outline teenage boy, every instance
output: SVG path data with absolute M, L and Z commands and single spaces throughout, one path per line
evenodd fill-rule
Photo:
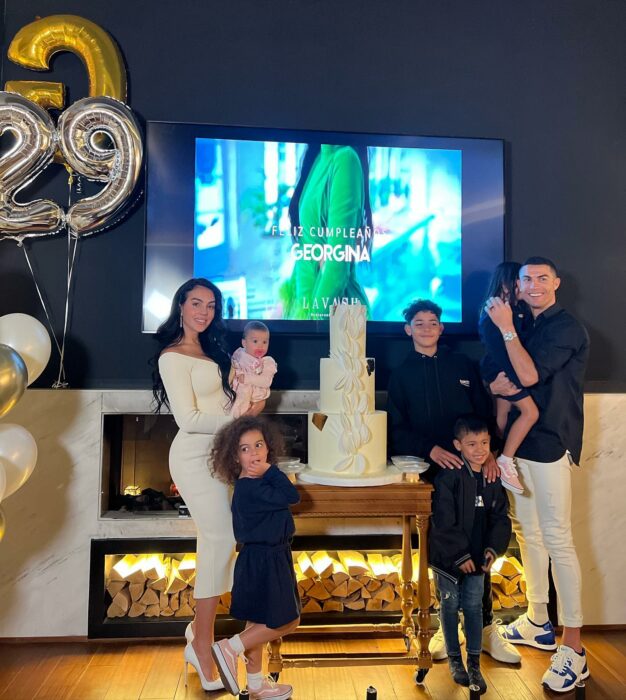
M 457 420 L 454 429 L 454 446 L 460 453 L 463 463 L 462 469 L 443 469 L 436 475 L 429 543 L 430 561 L 441 596 L 440 607 L 441 625 L 446 643 L 451 674 L 455 682 L 463 686 L 477 685 L 482 695 L 488 689 L 480 670 L 480 657 L 482 642 L 482 602 L 485 575 L 489 572 L 496 558 L 506 552 L 511 534 L 511 524 L 508 515 L 508 502 L 499 478 L 489 484 L 481 471 L 490 454 L 490 437 L 486 421 L 473 415 Z M 463 611 L 465 633 L 467 641 L 467 671 L 463 663 L 458 635 L 459 610 Z
M 571 518 L 571 465 L 579 463 L 582 445 L 583 419 L 583 381 L 589 350 L 589 337 L 583 325 L 557 303 L 556 292 L 560 285 L 556 265 L 546 258 L 534 257 L 526 260 L 519 272 L 520 297 L 529 305 L 533 318 L 533 325 L 523 347 L 516 335 L 509 306 L 500 299 L 489 299 L 485 309 L 502 333 L 510 361 L 522 385 L 528 388 L 539 409 L 539 418 L 516 452 L 518 473 L 526 488 L 524 493 L 510 495 L 513 525 L 521 551 L 527 582 L 528 612 L 503 629 L 503 634 L 510 642 L 550 650 L 557 648 L 555 633 L 547 613 L 548 591 L 548 566 L 551 561 L 563 630 L 562 642 L 542 680 L 545 686 L 557 692 L 568 692 L 580 680 L 589 676 L 581 635 L 582 622 L 581 573 L 572 535 Z M 511 395 L 518 390 L 503 373 L 490 386 L 493 393 Z M 508 428 L 517 415 L 513 410 L 509 417 Z
M 452 444 L 456 420 L 463 415 L 476 414 L 489 423 L 492 419 L 492 406 L 488 394 L 484 389 L 476 366 L 465 355 L 454 353 L 439 345 L 439 339 L 444 329 L 441 319 L 442 310 L 437 304 L 427 300 L 416 300 L 404 310 L 405 332 L 412 341 L 412 348 L 405 360 L 391 375 L 388 388 L 388 397 L 389 447 L 391 455 L 405 454 L 418 456 L 428 460 L 432 464 L 425 476 L 432 480 L 439 469 L 460 469 L 464 463 Z M 497 624 L 493 622 L 490 576 L 485 576 L 485 590 L 483 600 L 483 650 L 502 663 L 520 663 L 520 653 L 504 639 Z M 448 657 L 441 626 L 431 639 L 429 647 L 434 660 L 439 660 Z M 494 482 L 497 475 L 494 458 L 490 456 L 487 461 L 487 481 Z

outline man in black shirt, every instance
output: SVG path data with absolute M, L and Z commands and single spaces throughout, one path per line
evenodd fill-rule
M 558 305 L 555 295 L 560 283 L 555 264 L 544 258 L 529 258 L 521 268 L 519 284 L 520 296 L 530 307 L 534 323 L 523 347 L 516 335 L 509 306 L 500 299 L 489 299 L 485 310 L 502 333 L 510 361 L 522 385 L 528 388 L 539 410 L 539 418 L 522 443 L 516 454 L 519 475 L 525 487 L 524 494 L 510 494 L 513 525 L 521 550 L 527 581 L 528 612 L 503 630 L 503 634 L 511 642 L 549 650 L 557 649 L 555 634 L 547 614 L 548 590 L 548 565 L 551 560 L 563 626 L 563 640 L 542 683 L 556 692 L 564 692 L 589 675 L 581 639 L 582 616 L 580 568 L 573 541 L 571 523 L 571 469 L 580 459 L 583 425 L 583 379 L 589 351 L 589 339 L 585 328 L 570 314 Z M 493 393 L 512 395 L 519 388 L 513 386 L 505 375 L 500 376 L 490 385 Z M 509 417 L 509 426 L 516 416 L 514 409 Z
M 425 475 L 431 481 L 440 469 L 461 469 L 463 462 L 453 445 L 455 422 L 462 416 L 474 414 L 485 420 L 488 425 L 493 424 L 492 403 L 483 386 L 477 367 L 469 358 L 439 346 L 439 340 L 444 328 L 440 320 L 442 311 L 438 305 L 429 300 L 417 300 L 404 310 L 405 323 L 404 330 L 411 339 L 413 347 L 402 364 L 392 372 L 389 383 L 387 408 L 389 449 L 391 455 L 404 454 L 418 456 L 430 462 L 431 467 Z M 490 577 L 486 576 L 483 603 L 483 650 L 499 661 L 507 663 L 519 663 L 521 657 L 515 648 L 504 639 L 498 626 L 493 622 Z M 447 651 L 440 627 L 431 640 L 430 649 L 434 659 L 446 659 Z M 495 481 L 497 474 L 494 458 L 490 455 L 486 477 L 490 483 Z

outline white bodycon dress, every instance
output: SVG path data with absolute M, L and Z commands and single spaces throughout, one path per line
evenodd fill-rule
M 235 557 L 232 517 L 230 508 L 231 494 L 228 485 L 210 476 L 209 454 L 215 432 L 232 418 L 226 414 L 227 399 L 224 393 L 217 364 L 212 361 L 189 357 L 173 351 L 160 355 L 159 369 L 174 418 L 180 429 L 172 443 L 169 455 L 170 473 L 193 518 L 197 531 L 197 563 L 194 595 L 196 599 L 217 596 L 231 590 Z

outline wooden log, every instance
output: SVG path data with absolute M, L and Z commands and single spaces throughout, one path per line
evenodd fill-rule
M 174 615 L 174 612 L 169 606 L 164 609 L 161 610 L 161 616 L 165 617 L 169 617 Z
M 116 594 L 120 591 L 126 586 L 128 585 L 126 581 L 120 580 L 109 580 L 106 585 L 106 589 L 110 596 L 114 598 Z
M 146 618 L 147 617 L 156 617 L 160 616 L 161 612 L 160 606 L 157 604 L 155 605 L 148 605 L 144 614 Z
M 363 584 L 359 580 L 355 578 L 350 578 L 347 583 L 348 585 L 348 589 L 347 594 L 349 596 L 363 588 Z
M 176 560 L 172 560 L 168 583 L 166 590 L 167 594 L 175 594 L 187 587 L 187 582 L 178 574 L 178 563 Z
M 381 611 L 383 608 L 383 601 L 372 598 L 366 602 L 366 611 Z
M 332 592 L 336 587 L 331 577 L 327 578 L 320 581 L 321 583 L 331 596 L 332 596 Z
M 388 602 L 384 602 L 383 606 L 383 610 L 392 612 L 393 611 L 397 611 L 401 610 L 402 603 L 402 599 L 397 595 L 392 601 Z
M 157 592 L 152 589 L 147 588 L 144 593 L 139 600 L 139 602 L 147 606 L 159 605 L 159 596 Z
M 138 583 L 131 583 L 129 586 L 129 590 L 131 601 L 136 602 L 143 596 L 146 586 L 145 587 L 145 581 Z
M 492 569 L 491 574 L 491 580 L 492 584 L 500 584 L 504 578 L 501 574 L 497 572 Z
M 344 612 L 344 605 L 342 602 L 335 599 L 330 599 L 323 602 L 322 608 L 323 612 Z
M 169 597 L 169 606 L 174 612 L 179 609 L 180 605 L 179 593 L 174 593 L 176 594 L 170 594 Z
M 522 575 L 519 582 L 519 587 L 521 592 L 525 594 L 527 590 L 527 582 L 525 576 Z
M 300 552 L 297 557 L 297 563 L 299 566 L 302 574 L 307 577 L 314 579 L 317 575 L 314 568 L 311 560 L 306 552 Z
M 363 586 L 358 593 L 362 599 L 366 600 L 371 599 L 372 595 L 372 594 L 368 589 L 367 587 Z
M 154 554 L 143 557 L 142 562 L 142 570 L 148 581 L 154 581 L 158 579 L 164 578 L 167 574 L 166 568 L 163 559 L 161 555 Z
M 178 565 L 177 571 L 179 576 L 184 580 L 187 581 L 193 576 L 195 576 L 196 570 L 196 554 L 185 554 L 183 558 Z
M 513 593 L 518 590 L 517 582 L 513 579 L 503 578 L 501 584 L 500 582 L 500 587 L 505 594 L 510 596 Z
M 367 590 L 371 593 L 373 593 L 378 590 L 383 586 L 383 581 L 379 580 L 380 579 L 372 578 L 366 585 Z
M 219 603 L 218 602 L 216 609 L 216 614 L 227 614 L 228 612 L 228 608 L 226 608 L 223 604 Z
M 493 565 L 493 570 L 500 574 L 506 578 L 510 578 L 518 574 L 521 574 L 523 570 L 517 559 L 514 557 L 503 556 L 496 559 Z
M 344 607 L 350 610 L 356 611 L 365 609 L 366 602 L 361 597 L 353 598 L 351 596 L 343 601 Z
M 338 555 L 341 563 L 350 576 L 355 576 L 367 573 L 371 573 L 364 556 L 359 552 L 352 550 L 347 550 L 345 551 L 338 551 Z
M 169 607 L 169 597 L 166 593 L 160 592 L 159 595 L 159 605 L 161 610 L 164 610 Z
M 182 604 L 179 608 L 175 613 L 175 617 L 192 617 L 194 613 L 193 609 L 192 609 L 187 600 L 183 605 Z
M 309 599 L 306 604 L 302 608 L 302 613 L 318 613 L 322 612 L 322 608 L 319 602 L 313 599 Z
M 308 591 L 316 583 L 315 579 L 308 578 L 304 578 L 299 582 L 299 586 L 301 587 L 303 591 Z
M 195 587 L 196 576 L 196 572 L 194 571 L 191 576 L 187 579 L 187 582 L 190 587 Z
M 378 599 L 389 603 L 389 602 L 393 601 L 396 596 L 393 587 L 389 584 L 385 582 L 382 585 L 380 589 L 373 594 L 373 599 Z
M 163 577 L 155 580 L 149 580 L 147 585 L 151 589 L 158 592 L 163 592 L 166 590 L 168 583 L 168 577 Z
M 146 606 L 138 602 L 133 602 L 128 613 L 128 617 L 133 618 L 138 617 L 144 614 L 146 610 Z
M 225 593 L 221 595 L 220 600 L 221 603 L 228 608 L 230 608 L 232 597 L 231 592 L 225 592 Z
M 333 558 L 333 571 L 331 577 L 337 586 L 344 581 L 346 581 L 350 578 L 349 574 L 341 562 Z
M 122 617 L 126 615 L 130 607 L 131 603 L 130 595 L 128 589 L 129 588 L 124 588 L 115 595 L 109 608 L 107 614 L 110 609 L 111 613 L 110 617 Z
M 325 600 L 331 597 L 331 595 L 323 584 L 322 582 L 317 582 L 308 590 L 307 594 L 311 599 L 320 600 Z
M 527 599 L 525 593 L 518 591 L 519 592 L 514 592 L 511 596 L 514 600 L 517 606 L 525 607 L 527 604 Z
M 310 558 L 314 569 L 319 578 L 324 579 L 328 578 L 331 576 L 333 569 L 333 561 L 326 551 L 320 550 L 312 554 Z
M 335 586 L 333 590 L 329 591 L 334 598 L 343 598 L 349 596 L 348 589 L 348 580 L 345 580 L 337 586 Z
M 128 581 L 126 576 L 129 572 L 137 563 L 137 557 L 132 554 L 127 554 L 119 560 L 111 569 L 109 573 L 109 580 L 114 581 L 116 580 L 121 581 Z

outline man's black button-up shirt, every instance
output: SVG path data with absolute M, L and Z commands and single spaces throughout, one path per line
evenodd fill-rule
M 539 409 L 539 418 L 516 452 L 516 456 L 539 462 L 554 462 L 561 458 L 566 451 L 570 452 L 575 463 L 579 464 L 582 446 L 583 420 L 583 380 L 589 353 L 589 336 L 583 325 L 558 304 L 554 304 L 537 317 L 525 340 L 525 348 L 533 360 L 539 376 L 538 384 L 528 388 Z M 517 411 L 511 411 L 506 432 L 517 415 Z

